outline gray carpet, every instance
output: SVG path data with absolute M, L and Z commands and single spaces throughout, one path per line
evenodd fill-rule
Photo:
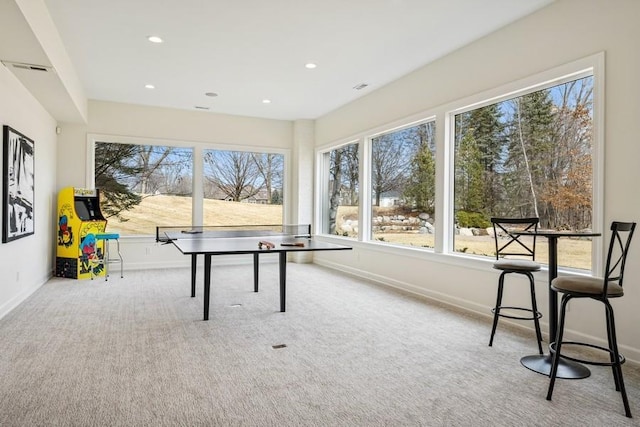
M 276 264 L 265 264 L 261 270 L 261 292 L 253 293 L 251 266 L 214 267 L 210 321 L 202 321 L 202 288 L 195 299 L 189 296 L 189 270 L 125 271 L 125 279 L 82 281 L 54 278 L 0 321 L 0 426 L 496 426 L 640 426 L 640 369 L 627 363 L 623 368 L 634 419 L 625 419 L 621 398 L 614 388 L 610 368 L 593 367 L 590 379 L 558 381 L 552 403 L 545 400 L 548 378 L 525 369 L 518 363 L 521 356 L 537 352 L 533 334 L 518 328 L 500 327 L 492 349 L 487 345 L 490 328 L 489 319 L 470 315 L 310 264 L 289 264 L 287 313 L 279 313 Z

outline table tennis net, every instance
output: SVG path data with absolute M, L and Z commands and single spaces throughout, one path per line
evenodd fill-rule
M 237 237 L 244 237 L 278 235 L 298 237 L 311 237 L 311 224 L 293 224 L 291 225 L 235 225 L 213 226 L 156 226 L 156 242 L 168 242 L 178 239 L 191 239 L 214 238 Z

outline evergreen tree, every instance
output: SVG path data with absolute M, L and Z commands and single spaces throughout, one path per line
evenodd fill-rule
M 410 168 L 410 173 L 405 191 L 404 196 L 414 201 L 415 207 L 427 213 L 433 215 L 435 210 L 435 162 L 434 153 L 435 149 L 434 132 L 434 122 L 428 122 L 420 125 L 414 128 L 415 144 L 418 148 L 412 160 Z
M 276 189 L 275 188 L 271 194 L 270 200 L 270 204 L 277 205 L 282 205 L 283 201 L 283 198 L 281 192 Z
M 499 104 L 493 104 L 470 111 L 469 120 L 474 125 L 471 129 L 478 148 L 481 153 L 481 162 L 483 166 L 483 183 L 484 205 L 481 211 L 490 215 L 496 211 L 497 207 L 501 201 L 503 193 L 498 171 L 501 162 L 500 157 L 505 141 L 504 131 L 505 125 L 500 121 L 501 113 Z
M 484 176 L 483 156 L 476 141 L 473 136 L 473 132 L 468 132 L 462 138 L 456 150 L 455 198 L 455 203 L 456 211 L 464 211 L 469 212 L 482 213 L 484 209 L 484 184 L 483 180 Z
M 102 212 L 107 218 L 116 217 L 122 221 L 126 220 L 121 213 L 131 209 L 141 202 L 142 197 L 131 191 L 126 183 L 126 179 L 139 174 L 143 170 L 141 165 L 131 165 L 130 160 L 136 157 L 140 149 L 139 145 L 109 143 L 96 142 L 95 147 L 95 170 L 94 175 L 95 185 L 100 191 L 101 198 L 100 203 Z

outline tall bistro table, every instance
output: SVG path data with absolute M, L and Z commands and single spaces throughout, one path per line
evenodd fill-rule
M 514 232 L 514 234 L 523 235 L 534 235 L 547 238 L 549 263 L 548 262 L 549 290 L 548 294 L 549 302 L 549 341 L 552 342 L 556 337 L 558 317 L 558 293 L 551 288 L 551 282 L 557 277 L 558 273 L 557 242 L 559 238 L 566 237 L 596 237 L 601 235 L 601 233 L 586 231 L 568 231 L 546 230 L 538 230 L 536 231 L 528 231 Z M 558 368 L 557 377 L 565 379 L 580 379 L 589 377 L 590 373 L 589 369 L 583 365 L 575 362 L 560 358 Z M 552 354 L 538 355 L 534 355 L 524 356 L 521 360 L 521 364 L 527 368 L 541 374 L 550 375 L 552 364 Z

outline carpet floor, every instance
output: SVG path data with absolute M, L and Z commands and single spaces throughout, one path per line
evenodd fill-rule
M 500 324 L 493 347 L 487 345 L 491 326 L 489 317 L 477 316 L 311 264 L 288 264 L 287 312 L 279 313 L 278 264 L 266 263 L 261 266 L 261 291 L 254 294 L 252 268 L 244 265 L 213 267 L 210 321 L 202 321 L 203 306 L 200 271 L 196 298 L 191 298 L 189 269 L 174 269 L 125 272 L 125 278 L 87 281 L 53 278 L 0 321 L 0 426 L 625 426 L 640 425 L 640 367 L 626 363 L 623 368 L 634 420 L 625 417 L 620 394 L 614 390 L 611 368 L 591 367 L 592 375 L 584 380 L 558 380 L 552 401 L 545 400 L 549 379 L 520 365 L 520 357 L 537 352 L 533 332 Z

